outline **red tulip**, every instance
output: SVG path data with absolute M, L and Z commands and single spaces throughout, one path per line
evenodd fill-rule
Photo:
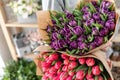
M 60 80 L 59 77 L 60 76 L 57 76 L 52 79 L 54 80 Z
M 43 57 L 44 59 L 48 58 L 48 55 L 43 55 Z
M 67 67 L 66 65 L 62 67 L 62 71 L 68 71 L 68 65 Z
M 69 60 L 67 59 L 65 59 L 63 64 L 66 65 L 70 64 L 69 63 Z
M 71 71 L 68 72 L 69 76 L 74 76 L 75 72 Z
M 87 79 L 91 79 L 93 76 L 92 72 L 91 74 L 89 74 L 87 73 L 86 77 Z
M 94 66 L 95 62 L 96 61 L 92 58 L 87 58 L 86 61 L 87 66 Z
M 60 75 L 62 72 L 60 68 L 57 72 L 57 75 Z
M 66 72 L 62 72 L 60 75 L 60 80 L 66 80 L 67 76 L 68 78 L 68 73 Z
M 100 75 L 101 72 L 99 66 L 98 65 L 93 67 L 92 68 L 92 74 L 96 76 Z
M 72 80 L 72 76 L 69 76 L 69 78 L 68 76 L 66 80 Z
M 85 65 L 86 59 L 86 58 L 79 58 L 79 63 L 83 65 L 84 63 Z
M 49 76 L 50 80 L 51 80 L 58 75 L 53 74 L 49 74 Z
M 75 61 L 76 59 L 77 58 L 71 57 L 70 56 L 69 60 Z
M 45 60 L 46 62 L 51 64 L 53 61 L 49 59 L 49 58 L 48 56 Z
M 102 76 L 98 76 L 98 80 L 104 80 Z
M 42 80 L 48 80 L 48 77 L 44 75 L 42 78 Z
M 76 75 L 76 79 L 80 79 L 80 80 L 84 79 L 85 75 L 84 71 L 82 70 L 81 70 L 77 72 Z
M 73 69 L 77 66 L 77 62 L 73 61 L 69 63 L 68 68 L 68 69 L 72 70 Z
M 61 57 L 64 59 L 69 59 L 69 56 L 65 55 L 66 54 L 61 54 Z
M 52 65 L 49 63 L 45 62 L 41 62 L 41 66 L 44 67 L 48 68 Z
M 57 69 L 56 69 L 53 67 L 52 66 L 49 70 L 49 73 L 52 74 L 57 74 Z
M 59 57 L 57 53 L 54 53 L 49 56 L 49 60 L 53 61 L 58 59 L 58 57 Z
M 59 69 L 61 67 L 62 63 L 63 62 L 60 61 L 56 62 L 56 63 L 54 67 L 57 69 Z
M 110 78 L 108 78 L 108 80 L 113 80 Z
M 42 71 L 44 72 L 48 71 L 49 68 L 45 67 L 42 67 Z

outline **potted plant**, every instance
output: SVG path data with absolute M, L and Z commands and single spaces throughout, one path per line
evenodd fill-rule
M 17 19 L 19 23 L 36 23 L 37 22 L 36 19 L 36 14 L 35 16 L 36 11 L 40 10 L 41 8 L 41 7 L 38 2 L 37 0 L 17 0 L 19 1 L 14 1 L 9 3 L 9 5 L 13 10 L 16 15 L 17 15 Z

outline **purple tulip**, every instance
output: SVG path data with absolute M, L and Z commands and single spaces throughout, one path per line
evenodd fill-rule
M 98 6 L 97 2 L 95 1 L 90 2 L 95 6 Z
M 56 24 L 56 21 L 54 20 L 51 21 L 53 22 L 51 23 Z
M 93 14 L 93 18 L 96 20 L 99 20 L 100 18 L 100 13 L 97 12 Z
M 69 27 L 65 27 L 61 29 L 60 32 L 63 36 L 64 35 L 70 33 L 70 31 Z
M 86 46 L 86 43 L 82 42 L 78 42 L 78 47 L 79 49 L 83 49 L 86 48 L 87 44 Z
M 81 10 L 83 13 L 88 12 L 88 7 L 86 6 L 84 6 Z
M 103 42 L 103 37 L 97 36 L 96 35 L 94 42 L 95 40 L 95 44 L 98 46 L 100 46 Z
M 52 27 L 48 26 L 47 25 L 47 30 L 46 31 L 50 33 L 52 32 Z
M 79 36 L 77 40 L 80 42 L 81 42 L 86 39 L 86 36 L 85 35 L 81 35 L 80 38 Z
M 58 40 L 58 45 L 60 49 L 64 48 L 64 47 L 66 44 L 67 43 L 63 40 Z
M 91 16 L 92 15 L 88 12 L 85 12 L 83 16 L 84 21 L 85 20 L 89 20 Z
M 93 43 L 90 43 L 88 47 L 92 50 L 93 49 L 97 47 L 95 43 L 96 42 L 91 42 Z
M 83 28 L 79 26 L 77 26 L 73 28 L 73 32 L 77 35 L 79 35 L 83 33 Z
M 114 21 L 110 20 L 109 20 L 105 23 L 105 27 L 106 27 L 110 30 L 114 30 L 115 29 L 115 25 Z
M 52 34 L 52 39 L 57 40 L 58 38 L 58 34 L 59 33 L 55 32 L 53 33 Z
M 104 36 L 108 34 L 109 32 L 108 28 L 105 28 L 105 27 L 101 29 L 99 33 L 99 35 L 103 37 Z
M 116 13 L 113 11 L 108 13 L 108 18 L 110 19 L 114 19 L 116 17 Z
M 85 22 L 86 26 L 90 26 L 93 22 L 94 24 L 94 19 L 90 19 Z
M 68 11 L 65 11 L 66 17 L 69 18 L 73 18 L 74 17 L 73 14 Z
M 106 8 L 101 8 L 100 12 L 101 10 L 101 13 L 106 13 L 106 14 L 110 11 Z
M 56 40 L 54 43 L 53 41 L 50 45 L 53 49 L 58 50 L 59 50 L 59 48 Z
M 78 23 L 74 20 L 73 20 L 69 22 L 69 25 L 72 26 L 76 26 L 77 24 Z
M 102 0 L 101 7 L 103 8 L 107 8 L 111 6 L 111 2 L 104 0 L 103 2 Z
M 97 23 L 102 25 L 103 27 L 105 24 L 105 22 L 101 20 L 97 20 Z
M 70 44 L 70 47 L 73 48 L 77 48 L 78 46 L 77 47 L 77 42 L 76 41 L 72 41 Z
M 98 35 L 99 31 L 98 32 L 97 28 L 93 27 L 95 28 L 92 28 L 92 35 Z

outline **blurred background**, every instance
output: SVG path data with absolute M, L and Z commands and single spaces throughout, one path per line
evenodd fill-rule
M 33 60 L 35 56 L 35 54 L 37 54 L 40 52 L 34 52 L 35 49 L 39 46 L 47 46 L 47 44 L 41 39 L 40 38 L 41 35 L 38 28 L 37 21 L 36 12 L 42 10 L 56 10 L 61 11 L 61 9 L 58 3 L 57 0 L 0 0 L 0 80 L 40 80 L 41 77 L 35 75 L 35 65 L 33 62 Z M 113 66 L 112 71 L 115 78 L 115 80 L 120 80 L 120 38 L 120 30 L 113 41 L 113 45 L 108 49 L 107 54 L 107 58 L 111 60 L 113 64 Z M 68 7 L 74 10 L 77 0 L 70 0 L 72 1 L 68 1 Z M 116 5 L 117 9 L 117 11 L 120 15 L 120 0 L 115 0 Z M 119 22 L 117 26 L 120 26 L 120 22 Z M 58 0 L 58 1 L 62 1 L 63 0 Z

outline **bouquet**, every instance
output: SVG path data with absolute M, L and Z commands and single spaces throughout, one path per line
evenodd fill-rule
M 99 59 L 100 57 L 94 55 L 90 55 L 78 57 L 78 58 L 66 55 L 64 51 L 64 53 L 56 52 L 42 52 L 37 60 L 36 65 L 37 63 L 37 66 L 41 72 L 39 75 L 43 74 L 42 80 L 113 80 L 110 70 L 105 60 L 103 59 Z M 104 57 L 102 56 L 101 56 L 102 58 Z
M 66 10 L 63 12 L 50 12 L 52 11 L 46 12 L 46 16 L 43 12 L 43 14 L 37 19 L 41 20 L 39 19 L 44 20 L 39 23 L 40 27 L 41 28 L 46 30 L 46 32 L 45 33 L 42 29 L 43 34 L 45 34 L 43 37 L 44 40 L 48 40 L 47 41 L 52 49 L 58 51 L 66 51 L 68 54 L 73 55 L 80 55 L 78 56 L 84 55 L 84 54 L 93 52 L 101 48 L 103 48 L 103 46 L 113 38 L 116 32 L 115 30 L 118 30 L 116 29 L 116 25 L 118 18 L 118 14 L 116 14 L 115 7 L 114 3 L 107 0 L 101 0 L 95 1 L 91 0 L 93 1 L 84 2 L 80 2 L 80 4 L 75 10 L 71 11 L 72 12 Z M 40 13 L 42 14 L 42 12 Z

